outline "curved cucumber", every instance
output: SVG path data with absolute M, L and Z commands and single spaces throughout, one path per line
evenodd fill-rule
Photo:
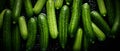
M 28 35 L 27 25 L 26 24 L 25 17 L 24 16 L 20 16 L 18 22 L 21 35 L 24 40 L 26 40 Z
M 94 22 L 105 34 L 109 35 L 110 29 L 109 25 L 107 23 L 97 11 L 92 11 L 91 14 L 93 23 Z
M 56 39 L 58 35 L 57 25 L 55 12 L 54 1 L 52 0 L 48 0 L 46 5 L 47 11 L 47 19 L 50 33 L 50 36 L 54 39 Z
M 0 14 L 0 29 L 1 29 L 3 24 L 3 20 L 5 12 L 7 9 L 4 9 Z
M 3 29 L 3 43 L 4 51 L 12 51 L 11 46 L 12 48 L 11 43 L 11 12 L 8 8 L 5 12 L 5 13 L 3 21 L 3 26 L 4 24 Z
M 105 8 L 104 0 L 97 0 L 98 7 L 101 14 L 101 15 L 105 17 L 107 13 L 106 6 Z
M 24 2 L 26 13 L 28 17 L 34 16 L 33 15 L 33 10 L 31 0 L 23 0 Z
M 41 13 L 38 17 L 38 27 L 40 35 L 40 48 L 42 51 L 46 50 L 46 49 L 48 46 L 49 33 L 48 32 L 48 25 L 46 17 L 47 16 L 43 13 Z
M 66 5 L 65 5 L 61 8 L 59 18 L 59 26 L 58 24 L 59 28 L 59 40 L 62 48 L 64 48 L 66 44 L 67 40 L 67 32 L 68 28 L 67 25 L 68 27 L 69 14 L 69 7 Z
M 22 4 L 22 0 L 15 0 L 14 7 L 13 5 L 12 15 L 13 23 L 15 24 L 18 20 L 19 17 L 21 13 Z
M 21 41 L 20 36 L 19 27 L 16 23 L 16 26 L 15 24 L 12 30 L 12 41 L 13 47 L 13 51 L 20 51 L 21 43 L 20 44 Z
M 71 37 L 74 37 L 74 34 L 77 30 L 79 24 L 81 11 L 82 1 L 83 0 L 74 0 L 73 2 L 72 9 L 72 13 L 70 22 L 69 29 L 68 30 Z
M 73 47 L 73 50 L 76 51 L 80 51 L 82 46 L 82 40 L 83 36 L 82 38 L 83 34 L 83 31 L 80 27 L 77 31 L 77 32 L 75 40 Z
M 60 9 L 61 8 L 63 4 L 63 0 L 56 0 L 55 3 L 55 7 L 56 9 Z
M 37 24 L 35 19 L 34 18 L 30 18 L 28 21 L 28 25 L 27 23 L 28 27 L 28 35 L 29 33 L 26 45 L 26 50 L 28 50 L 28 51 L 32 49 L 35 43 L 36 36 L 37 32 Z
M 34 7 L 33 10 L 35 14 L 39 14 L 41 11 L 47 0 L 37 0 L 37 2 Z
M 90 5 L 89 7 L 88 3 L 84 3 L 82 9 L 82 17 L 84 30 L 87 37 L 89 37 L 90 40 L 94 40 L 95 36 L 94 38 L 94 35 L 92 27 L 92 23 L 90 15 Z
M 92 27 L 95 34 L 99 41 L 104 41 L 106 38 L 105 34 L 93 23 L 92 22 Z

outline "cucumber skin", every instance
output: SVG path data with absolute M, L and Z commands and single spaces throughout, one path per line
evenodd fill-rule
M 92 20 L 104 33 L 108 36 L 109 36 L 110 28 L 106 21 L 105 21 L 97 11 L 93 11 L 91 12 Z
M 24 4 L 26 12 L 26 13 L 29 18 L 33 16 L 33 10 L 31 0 L 24 0 Z
M 105 8 L 104 0 L 97 0 L 99 10 L 101 14 L 101 15 L 105 17 L 107 13 L 106 6 Z
M 98 39 L 100 41 L 104 41 L 106 38 L 105 34 L 97 27 L 98 26 L 93 23 L 92 24 L 92 25 L 92 26 L 94 33 Z
M 12 26 L 14 26 L 12 30 L 12 41 L 13 47 L 13 51 L 20 51 L 21 43 L 20 34 L 19 30 L 19 26 L 16 24 L 14 25 Z
M 53 39 L 56 39 L 58 35 L 58 32 L 57 25 L 55 12 L 54 1 L 52 0 L 48 0 L 46 5 L 47 13 L 47 18 L 48 24 L 50 35 Z
M 22 0 L 15 0 L 15 1 L 12 12 L 12 16 L 13 24 L 17 23 L 18 20 L 21 13 L 22 4 Z
M 28 32 L 26 23 L 25 18 L 24 16 L 20 16 L 18 21 L 20 32 L 21 35 L 24 40 L 26 40 L 28 36 Z
M 4 9 L 0 14 L 0 31 L 3 25 L 3 20 L 6 9 Z
M 28 51 L 32 49 L 35 43 L 37 31 L 37 24 L 35 18 L 30 18 L 28 21 L 28 25 L 27 23 L 28 27 L 28 35 L 29 33 L 26 45 L 26 50 Z
M 67 36 L 68 26 L 69 14 L 69 7 L 66 5 L 65 5 L 61 8 L 59 18 L 59 26 L 58 24 L 59 28 L 59 41 L 61 45 L 62 49 L 63 47 L 64 49 L 67 41 Z
M 56 9 L 60 9 L 61 8 L 63 4 L 63 0 L 56 0 L 55 3 L 55 7 Z
M 47 50 L 48 45 L 49 41 L 49 36 L 48 25 L 46 17 L 46 14 L 42 13 L 38 16 L 38 29 L 40 30 L 38 30 L 40 34 L 40 48 L 42 51 Z
M 4 44 L 3 48 L 4 46 L 4 51 L 11 51 L 12 50 L 11 47 L 12 47 L 11 44 L 11 11 L 8 9 L 7 9 L 4 16 L 3 23 L 4 27 L 3 25 L 3 46 Z
M 39 14 L 41 11 L 47 0 L 37 0 L 37 2 L 34 7 L 33 10 L 33 11 L 35 14 Z
M 84 30 L 86 35 L 91 41 L 94 40 L 95 37 L 94 36 L 92 27 L 92 23 L 90 15 L 90 5 L 89 7 L 88 3 L 84 3 L 82 9 L 82 17 Z
M 81 50 L 82 44 L 82 40 L 83 32 L 82 28 L 79 28 L 77 31 L 77 32 L 74 44 L 73 49 L 74 51 L 78 50 L 77 51 Z
M 77 30 L 79 23 L 80 19 L 81 15 L 80 17 L 81 12 L 82 0 L 74 0 L 73 2 L 72 9 L 72 13 L 70 22 L 69 26 L 68 31 L 72 39 L 73 36 L 74 38 L 74 35 L 73 35 Z

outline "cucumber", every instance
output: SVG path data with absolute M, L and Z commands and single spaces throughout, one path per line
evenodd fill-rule
M 11 51 L 12 50 L 11 47 L 12 47 L 11 44 L 11 10 L 7 9 L 5 12 L 4 18 L 3 21 L 3 26 L 4 24 L 3 29 L 3 46 L 4 48 L 3 47 L 4 51 Z
M 26 13 L 29 18 L 33 16 L 33 10 L 31 0 L 22 0 L 24 1 L 24 5 L 25 7 Z
M 33 10 L 33 11 L 35 14 L 39 14 L 41 11 L 47 0 L 37 0 L 37 2 L 34 7 Z
M 46 17 L 46 14 L 42 13 L 38 16 L 38 30 L 40 34 L 40 49 L 43 51 L 47 50 L 48 44 L 48 43 L 49 39 L 48 41 L 49 38 L 48 25 Z
M 0 14 L 0 29 L 1 29 L 3 24 L 3 20 L 6 9 L 4 9 Z
M 76 32 L 79 24 L 81 11 L 82 0 L 74 0 L 73 2 L 72 9 L 72 13 L 70 22 L 69 29 L 68 30 L 71 37 L 74 37 L 74 33 Z
M 106 6 L 105 8 L 104 0 L 97 0 L 98 7 L 101 14 L 101 15 L 105 17 L 107 13 Z
M 20 51 L 21 43 L 20 35 L 19 28 L 18 24 L 14 24 L 16 25 L 13 25 L 12 34 L 12 46 L 13 44 L 12 48 L 13 46 L 13 51 Z
M 107 11 L 108 19 L 110 26 L 112 26 L 115 18 L 114 19 L 115 13 L 114 3 L 113 2 L 115 1 L 111 0 L 105 0 L 105 2 L 106 6 L 105 4 Z
M 63 4 L 63 0 L 56 0 L 55 3 L 55 7 L 56 9 L 60 9 L 61 8 Z
M 18 20 L 19 17 L 21 13 L 22 4 L 22 0 L 15 0 L 15 2 L 13 6 L 12 14 L 13 24 L 15 24 Z
M 82 40 L 83 32 L 82 28 L 79 28 L 77 31 L 77 32 L 75 40 L 73 47 L 73 50 L 76 51 L 80 51 L 82 47 Z
M 100 41 L 104 41 L 106 38 L 105 34 L 101 31 L 103 30 L 100 30 L 97 26 L 97 24 L 96 26 L 93 22 L 92 25 L 92 26 L 94 33 L 98 39 Z
M 93 11 L 91 12 L 92 20 L 104 33 L 108 36 L 109 36 L 110 28 L 108 24 L 107 23 L 97 11 Z
M 48 0 L 46 5 L 47 13 L 47 18 L 49 30 L 50 32 L 50 36 L 54 39 L 56 39 L 58 35 L 57 25 L 55 12 L 54 1 L 52 0 Z
M 120 7 L 119 4 L 120 6 L 120 1 L 119 0 L 115 0 L 115 9 L 116 7 L 115 11 L 116 11 L 115 15 L 116 13 L 114 23 L 111 30 L 111 34 L 114 39 L 115 35 L 119 34 L 120 33 L 116 33 L 120 31 L 120 14 L 119 9 L 120 11 Z
M 95 36 L 94 38 L 94 35 L 92 27 L 92 23 L 90 13 L 90 7 L 88 3 L 84 3 L 82 7 L 82 17 L 84 30 L 87 37 L 89 37 L 90 41 L 93 40 L 94 40 Z
M 30 18 L 28 21 L 28 25 L 27 23 L 28 27 L 28 35 L 29 33 L 26 45 L 26 50 L 28 51 L 32 49 L 35 43 L 37 31 L 37 24 L 35 19 L 34 18 Z
M 84 51 L 88 51 L 90 44 L 90 42 L 86 35 L 84 33 L 83 38 L 83 47 Z
M 71 4 L 73 0 L 65 0 L 67 5 L 70 5 Z
M 67 32 L 68 28 L 67 25 L 68 27 L 69 14 L 70 14 L 69 11 L 69 7 L 66 5 L 65 5 L 61 8 L 60 12 L 59 19 L 58 27 L 59 25 L 59 35 L 58 33 L 59 37 L 59 41 L 61 45 L 62 48 L 64 48 L 66 44 L 67 40 Z
M 28 35 L 27 25 L 26 24 L 25 17 L 24 16 L 20 16 L 18 20 L 19 27 L 21 35 L 24 40 L 26 40 Z

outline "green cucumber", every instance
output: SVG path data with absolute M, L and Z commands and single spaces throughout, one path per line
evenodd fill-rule
M 32 49 L 35 43 L 37 31 L 37 24 L 35 19 L 34 18 L 30 18 L 28 21 L 28 25 L 27 23 L 28 27 L 28 35 L 29 33 L 26 45 L 26 50 L 28 51 Z
M 55 7 L 56 9 L 60 9 L 61 8 L 63 4 L 63 0 L 56 0 L 55 3 Z
M 8 8 L 5 12 L 4 18 L 3 21 L 3 26 L 4 24 L 3 29 L 3 46 L 4 44 L 3 48 L 4 46 L 4 51 L 11 51 L 12 50 L 11 47 L 12 47 L 11 44 L 11 12 Z
M 42 13 L 38 16 L 38 30 L 40 34 L 40 49 L 43 51 L 47 50 L 48 44 L 48 43 L 49 39 L 48 41 L 49 38 L 48 25 L 46 17 L 46 14 Z
M 93 11 L 91 12 L 92 20 L 104 33 L 109 36 L 110 28 L 108 24 L 107 23 L 97 11 Z
M 13 46 L 13 51 L 20 51 L 21 43 L 20 34 L 19 30 L 19 27 L 16 23 L 14 26 L 13 24 L 12 35 L 12 46 L 13 44 L 12 48 Z
M 104 41 L 106 38 L 105 34 L 101 31 L 103 30 L 101 30 L 97 27 L 98 26 L 93 23 L 92 24 L 92 27 L 95 34 L 99 41 Z
M 72 2 L 72 0 L 65 0 L 67 5 L 70 5 Z
M 90 42 L 86 35 L 84 33 L 83 38 L 83 47 L 84 51 L 88 51 L 90 44 Z
M 33 16 L 33 10 L 31 0 L 24 0 L 24 3 L 27 16 L 29 17 Z
M 90 40 L 94 40 L 95 36 L 94 38 L 94 35 L 92 27 L 92 23 L 90 13 L 90 7 L 88 3 L 84 3 L 82 7 L 82 17 L 84 30 L 87 37 L 89 37 Z
M 77 31 L 77 32 L 75 40 L 73 47 L 73 50 L 76 51 L 80 51 L 82 47 L 82 40 L 83 32 L 82 28 L 79 28 Z
M 105 2 L 106 6 L 105 4 L 107 11 L 108 19 L 110 26 L 112 26 L 115 18 L 114 19 L 115 15 L 115 13 L 114 2 L 113 4 L 114 0 L 105 0 Z
M 33 10 L 35 14 L 39 14 L 44 6 L 47 0 L 37 0 L 37 2 L 34 7 Z
M 24 40 L 26 40 L 28 35 L 27 25 L 26 24 L 25 17 L 24 16 L 20 16 L 18 20 L 19 27 L 21 35 Z
M 120 31 L 120 1 L 119 0 L 115 0 L 115 9 L 116 7 L 115 11 L 116 11 L 115 15 L 116 13 L 114 23 L 111 30 L 111 34 L 114 39 L 115 35 L 119 34 L 120 33 L 116 33 Z
M 1 29 L 3 24 L 3 20 L 6 9 L 4 9 L 0 14 L 0 29 Z
M 81 11 L 82 1 L 83 0 L 74 0 L 73 2 L 72 9 L 72 13 L 70 22 L 69 29 L 68 30 L 71 37 L 74 37 L 74 34 L 77 30 L 79 24 Z
M 50 35 L 53 39 L 56 39 L 58 35 L 57 25 L 55 12 L 54 1 L 52 0 L 48 0 L 46 5 L 47 13 L 48 26 L 49 27 Z
M 14 7 L 13 5 L 12 15 L 13 23 L 15 24 L 18 20 L 19 17 L 21 13 L 22 4 L 22 0 L 15 0 Z
M 105 8 L 104 0 L 97 0 L 98 7 L 101 14 L 101 15 L 105 17 L 107 13 L 106 6 Z
M 62 48 L 64 48 L 66 44 L 67 40 L 67 32 L 68 28 L 67 25 L 68 27 L 69 14 L 70 14 L 69 11 L 69 7 L 66 5 L 65 5 L 61 8 L 59 18 L 59 26 L 58 24 L 59 28 L 59 40 Z

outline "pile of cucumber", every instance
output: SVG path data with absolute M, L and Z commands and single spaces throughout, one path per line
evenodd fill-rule
M 89 47 L 90 47 L 89 45 L 96 43 L 96 40 L 102 42 L 106 40 L 108 38 L 114 38 L 119 34 L 120 28 L 120 1 L 118 0 L 96 0 L 95 2 L 97 3 L 98 9 L 96 10 L 90 10 L 92 9 L 90 3 L 86 2 L 83 0 L 11 0 L 7 1 L 5 0 L 1 0 L 0 3 L 0 43 L 0 49 L 2 49 L 2 51 L 22 51 L 24 48 L 24 51 L 32 51 L 37 42 L 38 42 L 39 46 L 38 50 L 43 51 L 47 51 L 51 48 L 48 48 L 52 38 L 52 40 L 58 40 L 59 42 L 59 47 L 60 47 L 64 50 L 66 50 L 66 48 L 71 49 L 74 51 L 82 51 L 80 50 L 88 51 Z M 68 46 L 66 46 L 72 43 L 72 47 L 68 48 Z M 38 38 L 39 41 L 35 40 Z M 68 41 L 68 39 L 70 40 L 72 41 Z M 55 51 L 57 50 L 53 50 L 51 51 Z M 3 6 L 6 5 L 8 6 Z M 54 48 L 56 48 L 55 46 Z M 40 37 L 37 37 L 38 36 Z

